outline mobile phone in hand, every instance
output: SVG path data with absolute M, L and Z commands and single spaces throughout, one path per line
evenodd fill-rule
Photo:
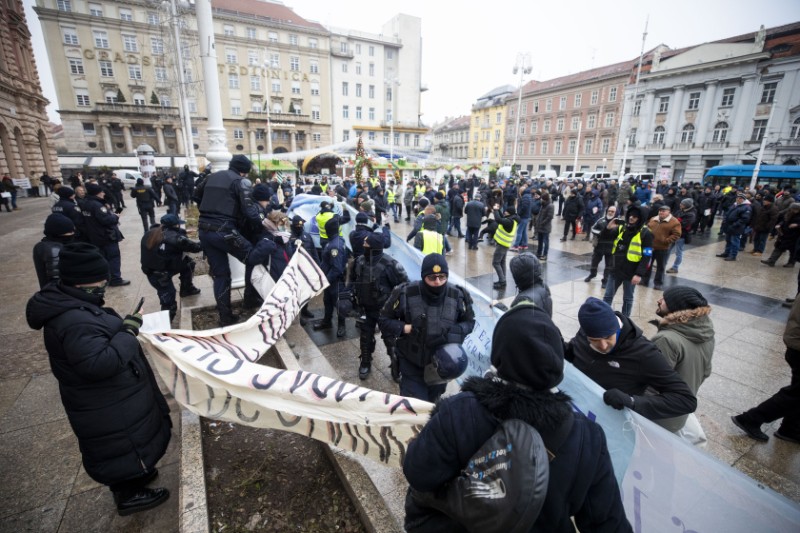
M 145 299 L 143 296 L 138 303 L 132 314 L 138 314 L 141 310 L 143 306 Z

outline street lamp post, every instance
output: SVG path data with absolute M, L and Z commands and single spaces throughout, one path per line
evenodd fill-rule
M 266 112 L 267 118 L 266 122 L 267 144 L 267 151 L 270 156 L 273 152 L 272 144 L 270 116 L 271 108 L 270 92 L 268 68 L 269 67 L 269 63 L 265 61 L 264 65 L 265 81 L 265 86 L 264 91 L 266 98 L 265 102 L 266 104 Z
M 521 104 L 523 85 L 523 75 L 531 73 L 532 69 L 530 53 L 518 53 L 513 70 L 513 74 L 517 74 L 519 71 L 520 77 L 517 112 L 516 121 L 516 126 L 514 143 L 512 165 L 512 172 L 514 171 L 515 167 L 518 149 L 518 142 L 520 126 L 520 120 Z
M 400 81 L 396 78 L 389 79 L 385 79 L 385 83 L 389 84 L 391 97 L 391 110 L 390 133 L 390 162 L 393 162 L 394 144 L 394 124 L 396 117 L 396 102 L 397 96 L 395 88 L 400 85 Z

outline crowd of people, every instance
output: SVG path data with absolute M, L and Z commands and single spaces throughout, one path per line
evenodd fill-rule
M 572 531 L 572 520 L 586 530 L 630 531 L 613 474 L 602 428 L 569 407 L 570 397 L 558 388 L 566 359 L 605 389 L 605 404 L 637 412 L 700 448 L 708 441 L 695 413 L 699 388 L 710 373 L 715 340 L 709 302 L 694 288 L 674 284 L 665 289 L 654 312 L 658 332 L 649 340 L 630 317 L 635 286 L 653 284 L 661 290 L 666 273 L 677 273 L 691 235 L 710 232 L 719 210 L 726 239 L 725 260 L 733 260 L 751 237 L 757 256 L 774 234 L 776 250 L 765 263 L 773 265 L 786 250 L 793 266 L 800 233 L 800 205 L 791 189 L 780 191 L 668 186 L 633 183 L 555 183 L 550 180 L 483 180 L 474 176 L 435 187 L 426 177 L 403 184 L 375 177 L 329 183 L 327 178 L 292 185 L 289 180 L 250 181 L 251 160 L 237 154 L 225 170 L 197 174 L 188 169 L 139 183 L 130 190 L 142 220 L 140 267 L 157 294 L 161 308 L 175 318 L 178 297 L 192 297 L 201 291 L 193 285 L 194 254 L 202 252 L 208 262 L 221 327 L 238 322 L 231 300 L 230 254 L 246 265 L 244 308 L 256 308 L 264 302 L 248 276 L 256 265 L 263 265 L 275 281 L 301 247 L 318 263 L 330 283 L 323 296 L 324 316 L 312 326 L 315 331 L 332 330 L 335 312 L 338 338 L 346 336 L 347 318 L 354 318 L 359 334 L 358 374 L 362 381 L 370 375 L 379 331 L 402 395 L 439 403 L 433 417 L 407 451 L 403 468 L 412 490 L 432 491 L 452 479 L 503 418 L 519 418 L 546 435 L 559 432 L 546 499 L 535 526 L 547 531 Z M 44 238 L 34 248 L 33 259 L 41 290 L 28 301 L 27 318 L 32 328 L 44 330 L 46 348 L 89 475 L 110 488 L 121 516 L 155 507 L 170 497 L 166 488 L 149 488 L 170 437 L 169 411 L 136 338 L 142 323 L 140 307 L 123 317 L 104 305 L 105 288 L 130 284 L 121 274 L 119 214 L 125 209 L 124 186 L 113 174 L 85 180 L 79 173 L 66 185 L 54 184 L 52 212 L 44 222 Z M 441 400 L 448 384 L 468 367 L 463 342 L 476 325 L 471 293 L 449 280 L 450 237 L 467 240 L 467 255 L 481 243 L 493 247 L 494 290 L 506 289 L 506 256 L 518 293 L 493 331 L 490 372 L 485 377 L 467 379 L 459 393 Z M 552 221 L 558 215 L 565 221 L 562 241 L 581 232 L 594 246 L 587 283 L 595 278 L 603 261 L 604 299 L 588 298 L 578 312 L 579 332 L 567 341 L 552 321 L 553 302 L 541 271 L 547 258 Z M 759 425 L 785 417 L 776 437 L 799 443 L 797 360 L 800 300 L 790 299 L 793 307 L 785 339 L 793 383 L 766 402 L 732 419 L 753 439 L 767 440 Z M 405 206 L 405 221 L 415 220 L 406 240 L 421 251 L 420 280 L 412 282 L 401 265 L 385 251 L 391 247 L 391 223 L 401 221 Z M 409 531 L 431 531 L 453 526 L 448 517 L 408 497 L 406 526 Z M 286 216 L 294 195 L 307 192 L 325 197 L 314 217 Z M 199 209 L 198 242 L 188 237 L 179 212 L 193 202 Z M 352 218 L 345 202 L 357 212 L 347 247 L 342 227 Z M 623 287 L 623 309 L 615 312 L 610 305 L 619 286 Z M 125 389 L 128 402 L 112 402 L 107 395 Z M 299 317 L 303 324 L 315 316 L 303 304 Z M 156 224 L 155 206 L 168 207 Z M 539 241 L 535 254 L 528 251 L 531 240 Z

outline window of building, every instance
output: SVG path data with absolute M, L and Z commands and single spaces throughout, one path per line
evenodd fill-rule
M 391 49 L 386 49 L 386 59 L 388 60 L 392 60 L 393 58 L 393 50 Z
M 763 85 L 762 93 L 760 103 L 763 104 L 773 103 L 778 83 L 776 82 L 770 82 Z
M 269 31 L 268 34 L 268 41 L 271 43 L 278 43 L 279 41 L 278 33 L 273 31 Z
M 548 155 L 549 149 L 549 142 L 547 141 L 542 141 L 541 146 L 541 155 Z
M 348 63 L 346 62 L 342 62 L 341 65 L 341 71 L 346 74 L 348 71 Z
M 311 117 L 312 120 L 319 121 L 320 119 L 320 107 L 318 106 L 312 106 Z
M 151 11 L 147 11 L 147 23 L 150 25 L 156 25 L 160 24 L 160 18 L 158 12 Z
M 310 87 L 310 91 L 312 96 L 319 96 L 320 92 L 320 87 L 319 82 L 311 82 Z
M 246 36 L 248 39 L 255 40 L 257 37 L 257 32 L 256 28 L 252 27 L 246 27 Z
M 568 143 L 568 154 L 572 155 L 575 154 L 576 147 L 577 141 L 576 139 L 570 139 Z
M 356 109 L 356 114 L 355 118 L 361 120 L 362 118 L 362 108 L 361 106 L 357 106 Z
M 160 95 L 160 103 L 161 107 L 171 107 L 171 99 L 169 95 L 163 94 L 165 95 Z M 151 126 L 148 126 L 148 135 L 151 135 L 150 130 L 153 129 Z
M 728 123 L 724 122 L 718 122 L 714 127 L 712 139 L 712 142 L 725 142 L 727 138 L 728 128 L 729 128 Z
M 85 74 L 83 64 L 81 59 L 68 58 L 68 61 L 70 69 L 71 74 L 76 75 L 81 75 Z
M 97 17 L 103 17 L 103 10 L 101 5 L 99 4 L 90 3 L 88 7 L 89 7 L 89 12 L 90 16 Z
M 138 43 L 137 39 L 135 35 L 127 35 L 123 34 L 122 37 L 123 43 L 123 47 L 126 52 L 138 52 Z
M 362 73 L 362 66 L 360 62 L 356 62 L 355 65 L 355 74 L 357 75 L 361 75 Z
M 633 112 L 633 116 L 639 116 L 640 114 L 642 104 L 643 100 L 642 98 L 637 98 L 634 104 Z
M 572 117 L 571 122 L 571 130 L 574 131 L 578 129 L 579 127 L 580 122 L 580 118 L 581 117 L 577 116 L 576 117 Z
M 142 71 L 140 65 L 128 65 L 129 79 L 134 80 L 142 80 Z
M 120 8 L 119 10 L 120 20 L 127 21 L 133 21 L 132 11 L 130 9 L 124 8 Z
M 533 102 L 533 112 L 534 114 L 539 112 L 539 101 L 537 100 Z
M 57 7 L 58 11 L 65 12 L 70 12 L 72 11 L 71 6 L 71 0 L 57 0 Z
M 108 49 L 109 47 L 108 35 L 106 31 L 93 30 L 95 46 L 97 48 Z
M 597 105 L 599 98 L 599 90 L 594 90 L 591 92 L 590 101 L 590 105 Z
M 340 52 L 344 53 L 348 53 L 349 49 L 349 44 L 345 41 L 343 41 L 339 43 L 340 45 Z
M 692 124 L 688 124 L 683 127 L 681 134 L 681 143 L 692 143 L 694 138 L 695 128 Z
M 342 140 L 344 141 L 348 141 L 350 137 L 350 131 L 348 130 L 343 130 L 343 135 Z
M 608 138 L 603 138 L 602 140 L 601 149 L 601 153 L 606 154 L 610 153 L 610 139 Z
M 550 133 L 551 123 L 550 119 L 546 119 L 544 122 L 543 127 L 543 133 Z
M 609 112 L 605 114 L 605 116 L 604 127 L 609 128 L 614 126 L 615 113 L 613 112 Z
M 664 113 L 668 112 L 669 108 L 670 96 L 663 96 L 659 97 L 659 102 L 658 113 Z
M 297 56 L 290 56 L 290 70 L 293 71 L 299 71 L 300 69 L 300 58 Z
M 495 141 L 499 141 L 500 139 L 501 131 L 498 129 L 497 128 L 494 132 L 494 139 Z
M 356 84 L 355 85 L 355 96 L 357 97 L 361 97 L 362 95 L 362 84 L 358 83 Z
M 235 29 L 233 25 L 225 24 L 223 27 L 223 35 L 228 36 L 235 36 Z
M 157 37 L 151 37 L 150 41 L 151 43 L 151 53 L 154 55 L 164 55 L 164 44 L 162 39 Z
M 617 98 L 617 87 L 611 87 L 609 91 L 609 96 L 608 101 L 611 102 L 615 102 Z
M 308 41 L 309 48 L 313 49 L 317 49 L 318 47 L 318 39 L 316 38 L 309 38 Z
M 562 150 L 562 141 L 557 139 L 554 143 L 554 152 L 553 150 L 554 155 L 560 155 Z
M 347 119 L 349 119 L 349 107 L 348 105 L 344 105 L 342 108 L 342 118 Z
M 368 92 L 368 96 L 370 99 L 374 99 L 375 97 L 375 86 L 373 85 L 369 85 Z
M 85 123 L 82 123 L 84 135 L 87 135 L 92 136 L 96 135 L 96 131 L 94 123 L 89 122 L 89 123 L 83 122 Z
M 248 50 L 248 65 L 255 66 L 255 65 L 259 65 L 259 52 L 256 50 Z
M 195 126 L 193 126 L 192 129 L 192 137 L 196 138 L 199 137 L 199 128 Z
M 594 129 L 596 125 L 597 115 L 595 114 L 591 114 L 587 116 L 587 129 Z
M 371 45 L 368 48 L 368 54 L 371 58 L 372 57 L 375 55 L 375 47 Z
M 168 81 L 167 71 L 166 67 L 157 67 L 159 66 L 155 67 L 155 80 L 158 82 L 164 82 Z
M 653 136 L 653 144 L 659 145 L 664 143 L 665 133 L 665 128 L 662 126 L 657 126 L 654 131 Z
M 582 94 L 577 92 L 574 96 L 574 107 L 577 108 L 581 107 L 582 98 Z
M 281 82 L 278 80 L 272 80 L 271 85 L 271 91 L 274 93 L 281 93 Z
M 99 60 L 98 63 L 99 68 L 101 77 L 114 77 L 113 67 L 113 63 L 111 61 L 103 60 Z
M 627 141 L 628 139 L 628 146 L 631 147 L 636 147 L 636 142 L 637 128 L 631 128 L 629 134 Z
M 118 103 L 118 95 L 117 91 L 109 90 L 104 93 L 104 98 L 106 103 L 108 103 L 113 104 Z
M 556 131 L 561 132 L 564 130 L 564 118 L 558 118 L 557 120 Z
M 584 154 L 591 154 L 593 151 L 593 138 L 586 138 L 584 142 Z
M 375 109 L 374 107 L 370 107 L 368 110 L 368 118 L 370 121 L 374 121 L 375 119 Z
M 524 137 L 526 128 L 526 124 L 525 122 L 521 122 L 519 128 L 519 135 Z
M 754 142 L 759 142 L 763 139 L 766 132 L 767 120 L 755 120 L 750 140 Z
M 66 45 L 79 45 L 79 41 L 77 33 L 75 28 L 62 28 L 62 32 L 63 42 Z
M 561 96 L 559 102 L 559 110 L 566 110 L 567 98 L 566 96 Z
M 229 89 L 238 89 L 240 88 L 239 79 L 239 75 L 236 73 L 229 73 L 228 76 L 228 83 Z
M 374 63 L 370 63 L 368 69 L 368 75 L 372 77 L 376 76 L 375 75 L 375 67 Z
M 255 113 L 261 113 L 263 109 L 261 102 L 257 101 L 252 101 L 251 104 L 251 111 Z M 258 135 L 257 133 L 257 137 L 258 139 Z
M 693 92 L 689 94 L 688 107 L 689 110 L 695 110 L 699 109 L 700 92 Z
M 280 102 L 273 102 L 272 104 L 272 108 L 271 112 L 277 114 L 279 114 L 283 112 L 282 105 Z
M 296 95 L 300 95 L 301 93 L 300 81 L 293 81 L 292 83 L 291 90 L 291 94 Z
M 239 100 L 230 100 L 230 103 L 231 115 L 236 116 L 240 116 L 241 114 L 241 101 Z
M 386 91 L 386 100 L 390 102 L 392 101 L 392 88 L 391 86 L 387 86 Z
M 385 112 L 385 121 L 388 122 L 392 122 L 392 110 L 390 109 L 386 109 Z
M 233 131 L 233 138 L 236 140 L 243 140 L 244 138 L 244 132 L 243 130 L 239 128 L 235 128 Z
M 138 106 L 142 106 L 146 105 L 145 97 L 144 94 L 140 93 L 134 93 L 133 96 L 133 105 Z
M 228 48 L 227 50 L 226 48 L 226 63 L 229 64 L 234 64 L 234 65 L 238 63 L 238 55 L 236 50 Z
M 349 83 L 347 82 L 342 82 L 342 96 L 348 96 L 349 94 Z
M 78 106 L 90 106 L 89 94 L 87 89 L 76 89 L 76 93 L 77 103 Z
M 721 103 L 721 107 L 729 107 L 733 106 L 735 96 L 736 88 L 727 88 L 723 90 Z
M 261 76 L 257 75 L 251 75 L 250 78 L 250 90 L 253 91 L 261 91 Z
M 278 53 L 270 53 L 269 56 L 269 66 L 272 68 L 280 68 L 280 54 Z
M 310 60 L 309 71 L 313 74 L 318 74 L 319 72 L 319 65 L 318 60 Z
M 535 155 L 536 153 L 536 143 L 535 141 L 531 141 L 529 144 L 529 148 L 528 155 Z
M 320 142 L 321 140 L 321 133 L 312 133 L 312 141 L 316 142 Z
M 548 98 L 545 103 L 545 112 L 551 112 L 552 110 L 552 99 Z
M 502 120 L 502 114 L 503 113 L 499 112 L 497 113 L 496 114 L 496 124 L 501 124 Z
M 800 138 L 800 116 L 793 121 L 790 134 L 790 138 L 794 140 Z

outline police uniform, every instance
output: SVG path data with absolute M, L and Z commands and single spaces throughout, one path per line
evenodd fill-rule
M 423 260 L 421 272 L 423 280 L 408 283 L 394 289 L 380 313 L 379 326 L 384 337 L 396 339 L 396 350 L 401 374 L 400 394 L 432 402 L 444 393 L 447 384 L 427 384 L 425 378 L 426 368 L 431 364 L 434 353 L 441 346 L 448 343 L 461 344 L 474 327 L 474 314 L 470 294 L 462 287 L 447 283 L 437 288 L 429 287 L 423 278 L 431 274 L 448 273 L 448 266 L 442 254 L 430 254 Z M 407 323 L 413 326 L 411 332 L 405 335 L 404 328 Z
M 371 369 L 372 355 L 376 347 L 375 332 L 382 307 L 395 287 L 408 282 L 408 277 L 402 266 L 394 259 L 383 252 L 383 240 L 379 234 L 371 233 L 365 237 L 364 252 L 356 261 L 353 293 L 357 303 L 363 312 L 359 322 L 360 336 L 360 356 L 359 377 L 365 380 Z M 392 377 L 399 380 L 399 371 L 394 354 L 394 339 L 383 338 L 392 363 Z
M 51 212 L 65 215 L 72 221 L 75 227 L 75 239 L 80 240 L 85 240 L 85 224 L 83 215 L 80 208 L 77 204 L 75 200 L 71 199 L 75 193 L 71 188 L 62 186 L 57 192 L 60 198 L 51 208 Z
M 241 177 L 241 173 L 248 173 L 252 165 L 246 157 L 238 155 L 231 160 L 229 169 L 212 173 L 205 181 L 196 187 L 195 196 L 200 200 L 199 233 L 199 239 L 208 260 L 213 281 L 214 293 L 221 325 L 228 325 L 236 322 L 239 318 L 232 314 L 230 289 L 231 283 L 231 275 L 228 259 L 228 253 L 244 263 L 253 246 L 240 233 L 249 220 L 253 225 L 260 221 L 251 198 L 251 183 L 247 178 Z M 250 280 L 246 278 L 245 283 L 249 284 Z
M 131 189 L 130 196 L 136 200 L 137 208 L 142 220 L 144 231 L 147 232 L 150 225 L 155 225 L 155 204 L 162 204 L 155 192 L 151 187 L 144 185 L 143 180 L 137 180 L 136 186 Z M 149 226 L 148 224 L 149 217 Z
M 100 185 L 90 183 L 86 185 L 87 195 L 84 200 L 82 212 L 88 241 L 100 249 L 109 265 L 109 272 L 110 276 L 109 285 L 114 286 L 128 285 L 131 281 L 123 280 L 121 276 L 121 255 L 118 243 L 124 238 L 118 226 L 118 215 L 112 212 L 105 201 L 96 195 L 102 192 Z
M 339 236 L 339 223 L 337 218 L 332 218 L 325 224 L 325 231 L 330 237 L 323 251 L 321 258 L 321 267 L 330 285 L 324 290 L 323 299 L 325 312 L 323 319 L 314 326 L 314 330 L 323 330 L 332 328 L 333 310 L 337 303 L 341 284 L 345 282 L 347 265 L 347 250 L 343 238 Z M 345 317 L 337 313 L 337 320 L 338 324 L 337 337 L 344 337 L 346 333 L 345 326 Z
M 175 274 L 179 274 L 181 297 L 199 294 L 200 290 L 193 285 L 193 273 L 195 262 L 184 253 L 197 253 L 203 250 L 199 242 L 193 241 L 186 236 L 186 231 L 180 228 L 180 220 L 174 215 L 168 214 L 161 218 L 162 225 L 154 225 L 141 239 L 141 267 L 151 285 L 157 292 L 162 310 L 168 310 L 170 314 L 170 320 L 174 319 L 177 311 L 176 290 L 172 280 Z

